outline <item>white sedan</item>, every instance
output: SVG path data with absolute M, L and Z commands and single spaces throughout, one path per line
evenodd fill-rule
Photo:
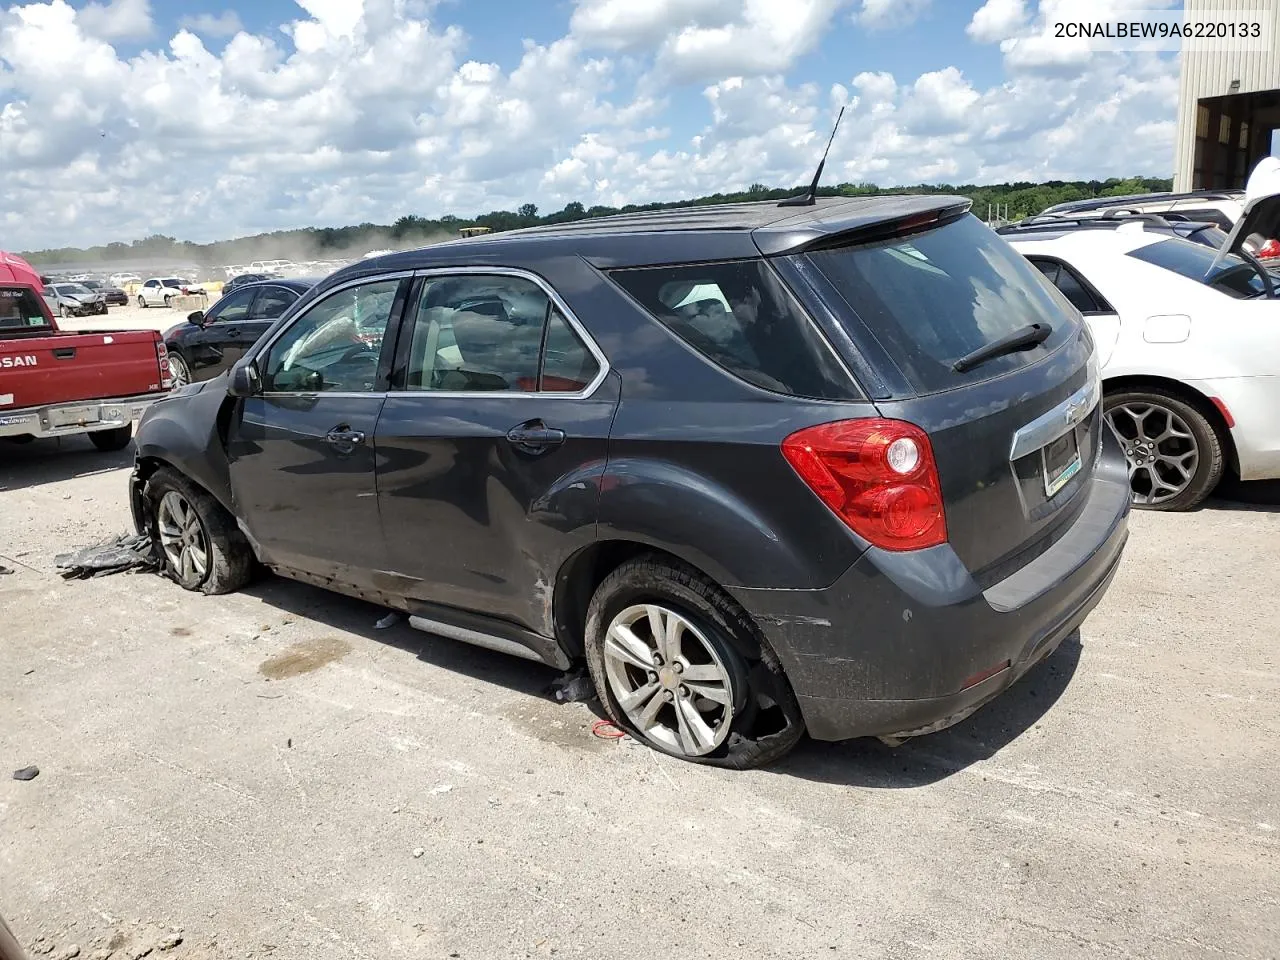
M 147 279 L 138 289 L 137 300 L 139 307 L 162 306 L 168 307 L 172 298 L 191 294 L 201 295 L 204 291 L 186 280 L 176 277 Z
M 1244 480 L 1280 478 L 1280 277 L 1240 250 L 1246 239 L 1280 234 L 1280 196 L 1255 197 L 1251 179 L 1251 202 L 1222 252 L 1144 229 L 1141 223 L 1126 224 L 1114 230 L 1056 230 L 1051 227 L 1008 238 L 1086 318 L 1102 365 L 1105 417 L 1125 449 L 1136 504 L 1166 510 L 1190 509 L 1210 494 L 1228 467 Z

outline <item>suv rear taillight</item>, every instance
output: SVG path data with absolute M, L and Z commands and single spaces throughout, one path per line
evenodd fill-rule
M 947 539 L 944 507 L 937 470 L 928 436 L 918 427 L 904 421 L 870 418 L 834 422 L 806 428 L 789 435 L 782 443 L 782 453 L 803 480 L 850 528 L 877 547 L 897 551 L 914 550 L 943 544 Z
M 172 387 L 172 375 L 168 357 L 167 348 L 166 344 L 162 341 L 157 341 L 155 346 L 158 364 L 160 372 L 161 386 L 164 390 Z

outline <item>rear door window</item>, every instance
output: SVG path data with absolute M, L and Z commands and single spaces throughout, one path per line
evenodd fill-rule
M 753 385 L 779 393 L 806 398 L 847 400 L 859 397 L 856 389 L 825 339 L 766 262 L 758 260 L 615 270 L 609 275 L 663 325 L 718 366 Z
M 856 341 L 859 322 L 917 389 L 928 393 L 987 379 L 1037 361 L 1075 334 L 1077 320 L 1058 303 L 1037 274 L 1038 270 L 978 220 L 967 215 L 940 228 L 877 243 L 844 246 L 808 254 L 811 263 L 822 272 L 845 301 L 848 323 Z M 956 360 L 1028 325 L 1048 323 L 1054 332 L 1041 348 L 996 357 L 962 374 L 951 368 Z
M 29 287 L 0 287 L 0 331 L 5 331 L 47 328 L 50 324 L 41 308 L 39 296 Z
M 273 320 L 281 316 L 290 305 L 298 298 L 298 294 L 286 288 L 270 286 L 259 289 L 257 297 L 248 313 L 247 320 Z

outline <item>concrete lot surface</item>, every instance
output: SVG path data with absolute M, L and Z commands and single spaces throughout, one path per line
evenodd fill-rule
M 891 750 L 875 742 L 806 744 L 778 767 L 744 774 L 704 769 L 591 736 L 589 707 L 548 699 L 551 670 L 398 627 L 374 630 L 383 610 L 275 579 L 228 598 L 194 596 L 151 574 L 66 583 L 54 574 L 54 554 L 129 528 L 124 493 L 128 454 L 105 455 L 78 441 L 0 448 L 0 562 L 15 572 L 0 577 L 0 910 L 35 956 L 213 958 L 833 957 L 1054 958 L 1273 958 L 1280 954 L 1280 606 L 1280 514 L 1275 506 L 1221 503 L 1192 515 L 1135 515 L 1129 549 L 1113 588 L 1081 633 L 1008 694 L 956 728 Z M 10 780 L 10 769 L 39 765 L 32 782 Z

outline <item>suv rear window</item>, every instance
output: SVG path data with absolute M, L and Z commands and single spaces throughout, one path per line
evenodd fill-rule
M 857 399 L 859 394 L 828 344 L 771 268 L 761 260 L 751 260 L 611 271 L 610 276 L 662 324 L 717 365 L 749 383 L 767 390 L 798 397 L 839 400 Z
M 967 215 L 940 228 L 876 243 L 840 247 L 808 254 L 811 261 L 833 285 L 854 314 L 918 390 L 925 392 L 947 389 L 1004 373 L 1045 356 L 1042 349 L 996 357 L 966 373 L 957 373 L 951 366 L 956 360 L 1033 322 L 1051 324 L 1055 334 L 1044 346 L 1051 351 L 1075 327 L 1071 316 L 1061 308 L 1034 267 L 973 216 Z
M 40 298 L 30 287 L 20 287 L 14 288 L 0 287 L 0 332 L 18 329 L 30 329 L 47 327 L 49 322 L 41 309 Z

